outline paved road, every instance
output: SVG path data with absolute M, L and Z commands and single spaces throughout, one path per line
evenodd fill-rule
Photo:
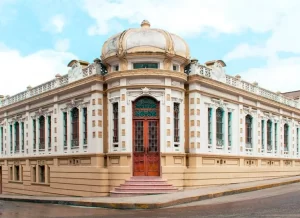
M 172 217 L 173 218 L 182 217 L 186 218 L 191 217 L 209 217 L 213 218 L 222 217 L 238 218 L 275 217 L 282 217 L 286 218 L 293 217 L 300 217 L 300 183 L 252 192 L 218 198 L 202 201 L 161 209 L 155 210 L 117 210 L 97 208 L 92 208 L 74 207 L 58 205 L 42 204 L 24 203 L 4 201 L 0 201 L 0 217 L 9 218 L 48 218 L 52 217 L 63 218 L 79 218 L 105 217 L 128 218 L 147 218 L 151 217 L 162 218 Z

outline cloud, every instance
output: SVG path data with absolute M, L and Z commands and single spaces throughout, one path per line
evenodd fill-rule
M 300 55 L 299 57 L 295 57 L 282 59 L 274 58 L 268 62 L 265 66 L 258 68 L 251 68 L 245 71 L 240 73 L 242 80 L 250 82 L 258 81 L 259 86 L 270 90 L 275 92 L 279 91 L 282 92 L 286 92 L 300 89 L 300 82 L 299 78 L 300 68 Z
M 61 40 L 57 40 L 55 44 L 55 50 L 59 51 L 60 52 L 64 52 L 68 50 L 70 45 L 70 43 L 69 39 L 59 39 Z
M 248 30 L 259 33 L 273 30 L 282 17 L 286 15 L 292 10 L 299 8 L 300 4 L 299 0 L 289 0 L 288 4 L 280 0 L 241 0 L 184 0 L 145 0 L 141 1 L 137 0 L 120 0 L 116 1 L 104 0 L 84 0 L 83 9 L 95 20 L 95 24 L 89 28 L 89 34 L 96 35 L 106 34 L 110 31 L 115 31 L 109 24 L 115 20 L 126 21 L 132 24 L 138 24 L 144 19 L 148 19 L 154 27 L 162 28 L 181 35 L 186 36 L 205 32 L 222 33 L 239 33 L 243 31 Z
M 5 95 L 13 95 L 25 90 L 28 85 L 36 86 L 50 80 L 54 79 L 55 75 L 59 73 L 62 75 L 67 73 L 67 63 L 73 59 L 77 59 L 77 57 L 71 53 L 67 52 L 63 52 L 51 50 L 41 50 L 28 55 L 21 55 L 19 51 L 14 49 L 9 48 L 2 43 L 0 43 L 0 51 L 1 69 L 4 75 L 2 75 L 1 79 L 0 94 Z
M 47 24 L 44 29 L 46 31 L 48 31 L 54 33 L 60 33 L 62 32 L 65 25 L 65 17 L 63 15 L 59 14 L 52 16 L 49 20 Z

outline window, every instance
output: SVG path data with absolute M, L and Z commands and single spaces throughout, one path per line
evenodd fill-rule
M 265 122 L 263 119 L 261 122 L 261 135 L 262 149 L 263 151 L 265 148 Z
M 174 103 L 174 110 L 173 108 L 174 112 L 174 142 L 177 143 L 175 142 L 180 142 L 180 139 L 179 134 L 180 136 L 179 127 L 180 123 L 179 122 L 179 114 L 180 116 L 179 111 L 180 111 L 179 107 L 180 107 L 179 103 Z
M 20 131 L 19 122 L 17 122 L 14 124 L 14 128 L 15 132 L 14 130 L 15 146 L 15 152 L 19 152 L 20 148 L 20 139 L 19 141 L 20 135 Z
M 212 144 L 212 108 L 208 108 L 208 144 Z
M 83 108 L 83 144 L 86 145 L 87 143 L 87 129 L 88 131 L 87 124 L 87 108 Z
M 67 149 L 67 112 L 63 112 L 63 138 L 64 144 L 63 142 L 64 146 L 64 149 Z
M 33 123 L 33 149 L 35 152 L 36 148 L 36 121 L 34 118 Z
M 232 144 L 232 112 L 228 112 L 228 146 L 231 146 Z
M 13 127 L 14 126 L 10 125 L 10 151 L 12 154 L 13 150 Z
M 216 111 L 216 132 L 217 144 L 217 148 L 222 148 L 223 146 L 223 137 L 224 133 L 223 118 L 223 114 L 224 114 L 222 109 L 220 108 L 219 107 Z
M 113 71 L 119 71 L 119 65 L 115 65 L 112 67 Z
M 268 151 L 272 151 L 272 124 L 271 120 L 268 120 L 267 123 L 267 149 Z
M 288 152 L 289 144 L 288 135 L 289 131 L 289 127 L 288 124 L 285 124 L 284 127 L 284 151 L 287 152 Z
M 14 166 L 15 172 L 14 173 L 15 175 L 14 180 L 16 181 L 20 181 L 21 180 L 20 177 L 20 167 L 21 166 L 18 165 Z
M 1 153 L 3 153 L 3 144 L 4 146 L 3 139 L 4 139 L 3 134 L 3 127 L 0 127 L 0 143 L 1 149 Z
M 37 182 L 36 179 L 36 166 L 34 166 L 33 165 L 31 174 L 32 182 Z
M 39 119 L 39 150 L 43 151 L 45 148 L 45 117 L 43 116 L 42 115 Z
M 25 132 L 24 134 L 24 122 L 21 122 L 21 149 L 23 153 L 24 151 L 24 142 L 25 144 L 24 136 Z
M 71 112 L 72 123 L 72 127 L 71 131 L 72 129 L 71 136 L 72 136 L 71 141 L 71 148 L 78 148 L 79 146 L 79 112 L 78 108 L 73 108 Z
M 173 67 L 173 71 L 178 71 L 179 67 L 179 66 L 174 64 Z
M 248 115 L 247 114 L 245 121 L 245 134 L 246 144 L 246 148 L 252 148 L 252 123 L 253 119 L 252 116 Z
M 137 69 L 146 68 L 158 69 L 158 63 L 134 63 L 133 65 L 133 69 Z
M 275 129 L 274 128 L 275 134 L 275 153 L 277 151 L 278 143 L 278 125 L 276 122 L 274 127 Z
M 51 139 L 52 138 L 51 131 L 52 133 L 51 128 L 52 128 L 51 125 L 51 116 L 48 116 L 48 131 L 47 129 L 48 133 L 48 150 L 51 151 L 51 142 L 52 144 Z
M 118 144 L 118 103 L 113 103 L 113 143 L 117 143 L 113 146 L 115 147 L 118 147 L 117 142 Z
M 39 183 L 45 183 L 45 166 L 44 165 L 40 165 L 39 168 Z

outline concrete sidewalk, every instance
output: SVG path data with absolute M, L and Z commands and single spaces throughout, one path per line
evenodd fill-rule
M 292 177 L 286 177 L 282 178 L 251 182 L 235 184 L 201 188 L 176 192 L 176 193 L 156 195 L 152 195 L 129 197 L 91 197 L 93 198 L 85 197 L 50 197 L 32 196 L 10 195 L 0 195 L 0 200 L 15 201 L 58 204 L 79 206 L 98 207 L 117 209 L 153 209 L 166 207 L 186 203 L 218 197 L 263 189 L 300 182 L 300 176 L 294 176 Z

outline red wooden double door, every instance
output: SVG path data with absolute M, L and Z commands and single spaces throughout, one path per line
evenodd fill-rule
M 133 104 L 133 176 L 160 176 L 160 157 L 159 134 L 159 103 L 154 99 L 150 97 L 143 97 L 136 100 Z

